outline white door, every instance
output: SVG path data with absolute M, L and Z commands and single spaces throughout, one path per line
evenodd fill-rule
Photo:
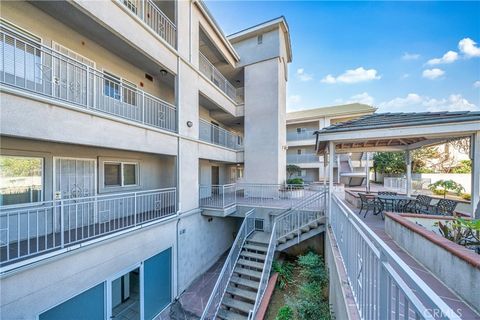
M 95 180 L 96 172 L 96 161 L 92 159 L 57 158 L 55 158 L 55 165 L 54 182 L 55 188 L 53 197 L 58 199 L 58 195 L 60 195 L 61 199 L 69 199 L 81 197 L 86 197 L 95 195 L 96 191 L 96 185 Z

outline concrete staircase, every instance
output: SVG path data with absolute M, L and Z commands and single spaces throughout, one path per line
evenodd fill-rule
M 242 248 L 224 295 L 219 309 L 217 315 L 218 319 L 231 320 L 239 320 L 248 319 L 248 314 L 254 307 L 266 258 L 270 237 L 270 233 L 254 231 L 246 240 Z
M 322 216 L 321 218 L 314 220 L 297 230 L 277 239 L 277 251 L 282 251 L 287 249 L 299 243 L 315 236 L 325 231 L 325 224 L 326 218 Z

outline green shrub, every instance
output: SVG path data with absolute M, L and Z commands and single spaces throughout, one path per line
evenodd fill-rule
M 287 184 L 302 185 L 304 184 L 304 180 L 301 178 L 292 178 L 287 180 Z
M 433 193 L 438 194 L 443 194 L 445 199 L 445 197 L 448 191 L 450 191 L 454 192 L 458 195 L 459 195 L 464 191 L 465 191 L 464 187 L 460 184 L 452 180 L 439 180 L 434 183 L 430 184 L 428 187 Z M 438 193 L 436 192 L 440 191 L 443 193 Z
M 277 285 L 280 289 L 284 290 L 293 280 L 293 264 L 289 262 L 282 262 L 274 261 L 272 267 L 273 271 L 278 273 Z
M 325 268 L 324 263 L 321 257 L 313 252 L 310 252 L 305 255 L 298 257 L 298 263 L 301 268 L 300 274 L 305 277 L 310 281 L 314 282 L 318 282 L 322 285 L 325 285 L 328 281 L 328 275 Z
M 432 192 L 436 195 L 442 195 L 442 196 L 446 195 L 447 192 L 444 190 L 437 189 L 433 189 Z
M 470 201 L 471 199 L 471 194 L 465 193 L 464 193 L 460 196 L 465 200 Z
M 294 315 L 293 311 L 290 307 L 290 306 L 287 305 L 282 307 L 278 310 L 277 317 L 276 315 L 275 320 L 292 320 L 294 319 Z

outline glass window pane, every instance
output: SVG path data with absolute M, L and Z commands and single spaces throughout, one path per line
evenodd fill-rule
M 170 248 L 146 260 L 144 264 L 144 313 L 145 319 L 153 319 L 171 302 L 172 298 L 171 292 L 172 290 L 172 249 Z
M 136 179 L 136 169 L 137 165 L 135 164 L 124 164 L 123 170 L 124 180 L 124 185 L 133 185 L 137 184 Z
M 0 205 L 7 205 L 24 203 L 37 202 L 42 200 L 42 192 L 43 188 L 42 184 L 43 164 L 43 159 L 41 158 L 20 157 L 10 156 L 0 156 Z
M 119 163 L 105 163 L 104 166 L 104 182 L 105 186 L 121 186 L 121 164 Z

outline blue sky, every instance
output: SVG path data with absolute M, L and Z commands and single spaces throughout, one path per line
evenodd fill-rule
M 307 1 L 225 1 L 211 0 L 205 2 L 226 35 L 281 15 L 285 16 L 290 28 L 294 61 L 289 66 L 287 110 L 297 110 L 353 102 L 362 102 L 377 106 L 381 112 L 403 112 L 473 110 L 480 110 L 480 2 L 329 2 Z

